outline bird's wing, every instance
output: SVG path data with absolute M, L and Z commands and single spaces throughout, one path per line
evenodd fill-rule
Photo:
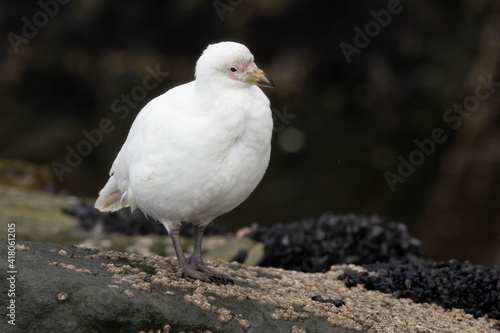
M 195 83 L 191 82 L 172 89 L 152 100 L 140 111 L 133 123 L 126 140 L 113 163 L 110 172 L 110 177 L 103 189 L 99 192 L 99 196 L 95 204 L 96 208 L 102 211 L 115 211 L 128 206 L 133 210 L 137 207 L 132 189 L 130 185 L 130 177 L 131 167 L 143 169 L 147 164 L 147 160 L 153 159 L 165 148 L 169 148 L 172 135 L 177 135 L 173 132 L 179 126 L 174 126 L 185 112 L 186 105 L 189 105 L 189 100 Z

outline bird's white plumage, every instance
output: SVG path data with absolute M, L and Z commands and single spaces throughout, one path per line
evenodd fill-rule
M 140 209 L 146 214 L 162 222 L 168 231 L 172 225 L 185 221 L 198 225 L 206 225 L 216 217 L 233 209 L 246 199 L 261 180 L 269 163 L 271 138 L 273 123 L 269 100 L 257 86 L 228 77 L 227 69 L 235 64 L 246 66 L 253 63 L 253 56 L 243 44 L 224 42 L 209 46 L 197 62 L 195 81 L 176 87 L 149 102 L 138 115 L 123 146 L 113 164 L 108 182 L 100 192 L 95 206 L 103 211 L 114 211 L 127 206 Z

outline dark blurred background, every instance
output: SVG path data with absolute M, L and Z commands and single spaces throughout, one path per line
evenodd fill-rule
M 175 86 L 193 79 L 195 61 L 208 44 L 225 40 L 238 41 L 248 46 L 260 67 L 275 81 L 277 88 L 264 90 L 273 105 L 276 125 L 270 166 L 261 184 L 246 202 L 232 212 L 217 219 L 217 223 L 236 229 L 255 221 L 263 224 L 284 223 L 329 212 L 340 213 L 375 214 L 406 223 L 410 231 L 423 242 L 423 253 L 438 261 L 453 258 L 485 264 L 500 263 L 500 2 L 487 0 L 431 1 L 293 1 L 275 0 L 165 1 L 43 0 L 39 2 L 11 1 L 0 3 L 0 22 L 3 33 L 0 60 L 0 98 L 2 102 L 0 130 L 0 158 L 29 161 L 49 166 L 52 172 L 45 189 L 85 197 L 95 197 L 107 180 L 108 171 L 137 113 L 149 100 Z M 97 144 L 82 144 L 105 117 L 111 119 L 113 130 L 94 137 Z M 154 89 L 144 89 L 142 83 L 149 70 L 169 72 Z M 67 165 L 68 150 L 83 150 L 87 154 Z M 439 143 L 430 144 L 435 129 L 442 130 Z M 427 154 L 416 142 L 427 142 Z M 133 96 L 127 105 L 121 94 Z M 130 112 L 114 112 L 119 105 Z

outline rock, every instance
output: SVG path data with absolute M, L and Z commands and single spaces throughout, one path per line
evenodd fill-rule
M 271 315 L 279 306 L 263 303 L 238 293 L 240 289 L 254 290 L 256 284 L 245 279 L 255 278 L 262 274 L 253 271 L 244 272 L 237 264 L 227 268 L 235 274 L 234 270 L 241 271 L 235 281 L 238 286 L 234 287 L 212 285 L 197 281 L 178 278 L 175 274 L 177 261 L 157 256 L 148 257 L 111 251 L 94 250 L 49 243 L 39 243 L 25 242 L 16 252 L 16 266 L 18 271 L 15 283 L 16 317 L 15 326 L 9 325 L 2 319 L 2 332 L 16 332 L 31 331 L 36 327 L 36 332 L 135 332 L 157 330 L 176 332 L 180 330 L 197 332 L 207 330 L 215 332 L 259 332 L 270 330 L 277 332 L 290 332 L 293 326 L 307 330 L 344 333 L 355 331 L 332 326 L 323 319 L 309 316 L 302 321 L 279 319 L 291 317 L 287 313 L 278 315 L 272 320 Z M 9 288 L 2 279 L 2 292 Z
M 221 259 L 227 261 L 236 261 L 241 262 L 248 266 L 256 266 L 260 261 L 264 253 L 264 244 L 262 243 L 246 237 L 227 240 L 222 245 L 217 248 L 210 249 L 204 256 L 204 258 L 211 259 Z
M 17 224 L 17 233 L 22 236 L 24 240 L 38 240 L 45 241 L 49 239 L 53 241 L 62 242 L 68 239 L 77 224 L 77 219 L 68 215 L 63 213 L 63 209 L 67 207 L 77 200 L 73 197 L 63 195 L 59 195 L 40 190 L 0 185 L 0 223 L 3 225 L 14 222 Z
M 55 190 L 55 182 L 51 168 L 47 165 L 42 165 L 22 160 L 0 159 L 0 184 L 4 186 L 8 186 L 27 189 L 48 190 Z
M 251 267 L 236 263 L 208 260 L 209 265 L 224 274 L 231 276 L 236 285 L 218 285 L 176 277 L 176 259 L 158 256 L 147 256 L 49 243 L 25 242 L 16 246 L 14 282 L 2 279 L 0 283 L 2 309 L 6 309 L 7 302 L 15 301 L 15 326 L 8 324 L 3 316 L 0 328 L 2 332 L 158 332 L 333 332 L 337 333 L 407 331 L 414 329 L 421 331 L 477 332 L 486 331 L 497 322 L 483 318 L 475 319 L 458 310 L 444 311 L 436 305 L 415 304 L 406 299 L 398 299 L 379 292 L 367 291 L 359 286 L 349 289 L 337 277 L 348 269 L 363 270 L 356 266 L 335 266 L 325 273 L 306 273 L 273 268 Z M 320 296 L 325 302 L 313 301 L 314 296 Z M 2 273 L 13 269 L 1 266 Z M 2 253 L 6 253 L 6 243 L 1 246 Z M 9 296 L 12 289 L 15 295 Z M 335 305 L 336 300 L 341 306 Z

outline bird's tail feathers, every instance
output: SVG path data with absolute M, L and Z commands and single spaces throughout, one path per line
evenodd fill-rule
M 99 193 L 99 196 L 95 203 L 94 207 L 103 212 L 113 212 L 118 210 L 129 205 L 126 195 L 119 190 L 117 184 L 115 177 L 111 176 L 110 178 L 104 187 Z

